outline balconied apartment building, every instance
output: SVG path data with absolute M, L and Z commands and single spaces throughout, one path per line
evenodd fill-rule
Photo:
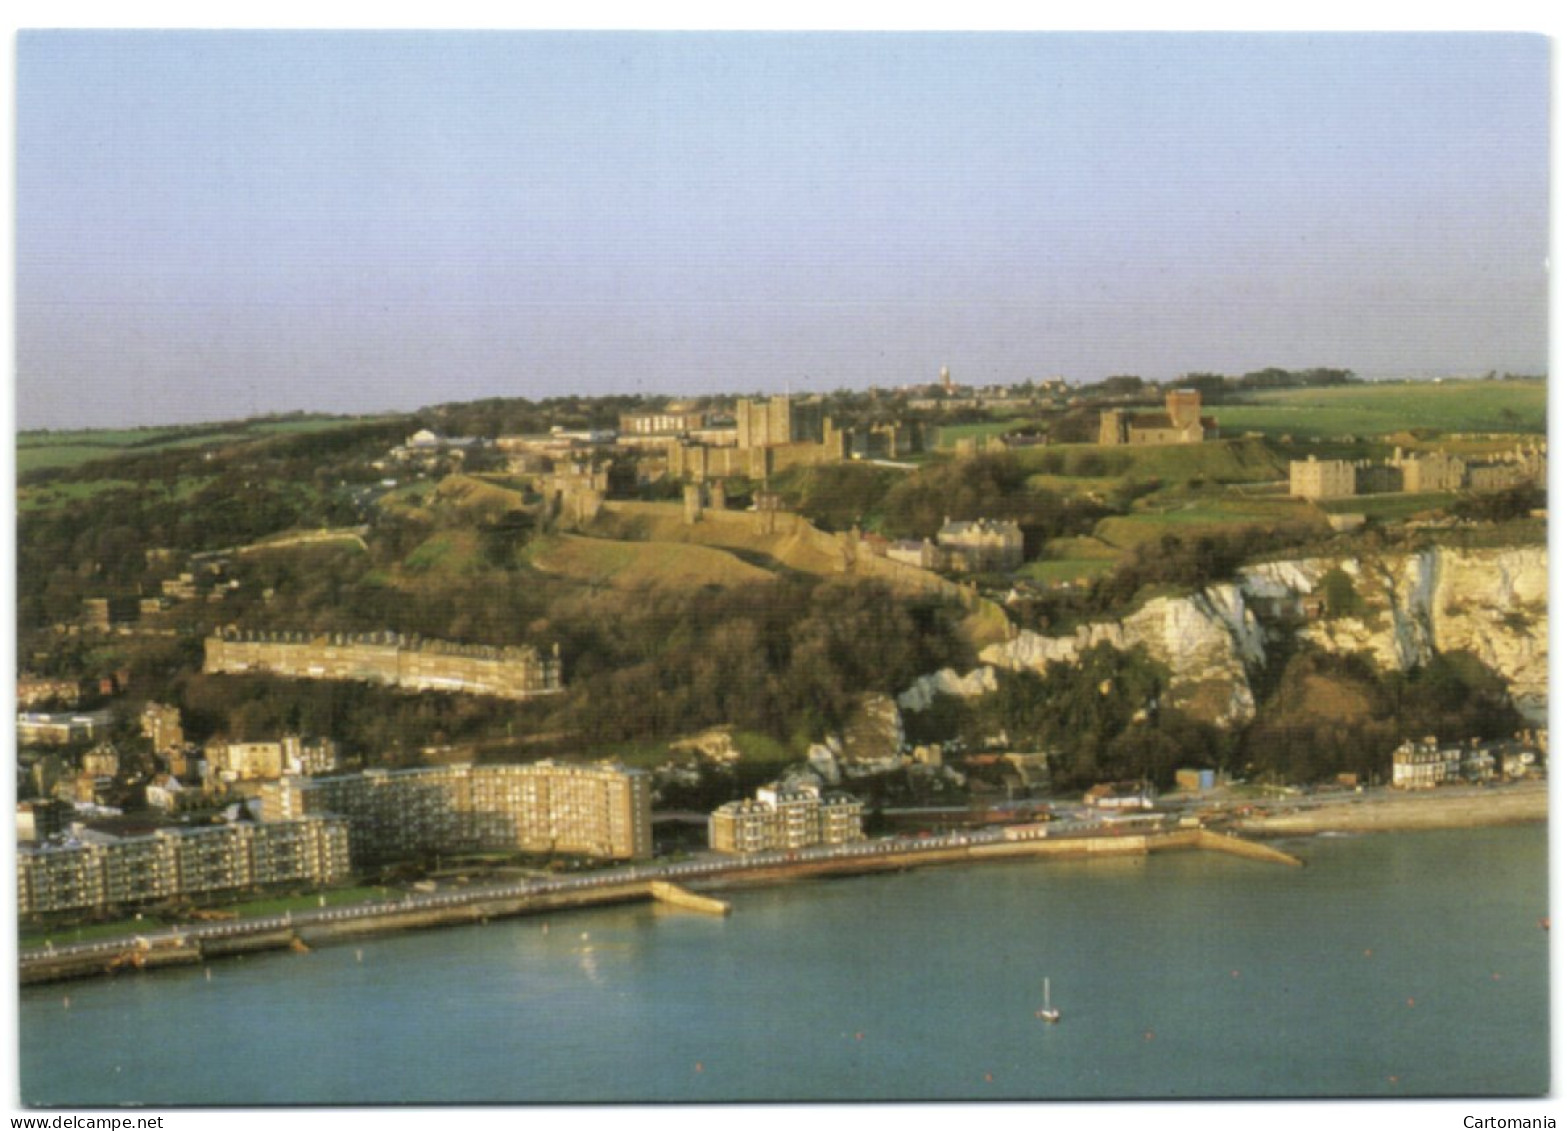
M 291 883 L 326 885 L 346 879 L 350 875 L 348 825 L 341 820 L 313 817 L 270 825 L 238 824 L 202 828 L 162 829 L 150 835 L 123 838 L 87 832 L 75 843 L 20 848 L 17 863 L 19 913 L 23 915 L 139 906 L 169 899 L 224 893 Z
M 823 796 L 818 787 L 806 783 L 786 788 L 776 783 L 759 788 L 755 798 L 727 803 L 711 813 L 709 820 L 709 844 L 714 851 L 740 854 L 848 843 L 863 839 L 863 802 L 846 795 Z
M 647 773 L 611 763 L 576 765 L 545 761 L 526 765 L 458 765 L 400 770 L 371 770 L 356 774 L 310 778 L 290 777 L 262 786 L 263 821 L 284 820 L 312 814 L 336 814 L 350 821 L 355 863 L 367 864 L 440 853 L 503 851 L 576 854 L 615 859 L 642 859 L 652 855 L 651 785 Z

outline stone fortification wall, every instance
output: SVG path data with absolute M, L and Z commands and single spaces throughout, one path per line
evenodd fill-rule
M 544 655 L 531 646 L 507 647 L 459 644 L 391 633 L 347 634 L 226 630 L 219 630 L 205 640 L 204 672 L 227 674 L 272 674 L 286 677 L 374 682 L 411 690 L 431 690 L 519 699 L 561 691 L 563 685 L 558 655 Z

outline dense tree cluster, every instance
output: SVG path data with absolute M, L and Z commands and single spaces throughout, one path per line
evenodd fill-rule
M 1190 592 L 1230 578 L 1243 562 L 1265 554 L 1274 556 L 1321 541 L 1320 532 L 1304 525 L 1248 527 L 1187 537 L 1167 534 L 1138 546 L 1109 574 L 1094 583 L 1087 604 L 1097 612 L 1127 609 L 1146 588 L 1166 586 Z
M 632 600 L 620 595 L 592 596 L 552 603 L 548 624 L 563 637 L 566 655 L 581 658 L 571 674 L 571 687 L 556 722 L 596 742 L 673 736 L 725 722 L 799 745 L 842 726 L 865 691 L 900 692 L 924 672 L 973 660 L 954 634 L 958 609 L 897 597 L 878 584 L 842 579 L 790 578 L 727 590 L 691 593 L 665 591 Z
M 1466 496 L 1455 501 L 1450 509 L 1453 514 L 1463 519 L 1478 522 L 1504 522 L 1527 517 L 1534 511 L 1544 509 L 1547 504 L 1547 491 L 1531 483 L 1522 483 L 1502 491 Z
M 1391 751 L 1403 740 L 1432 736 L 1444 741 L 1506 737 L 1518 729 L 1522 721 L 1507 700 L 1505 683 L 1471 656 L 1461 653 L 1434 656 L 1428 663 L 1407 673 L 1382 671 L 1365 657 L 1336 655 L 1307 650 L 1288 659 L 1273 693 L 1240 737 L 1238 759 L 1249 771 L 1293 782 L 1319 781 L 1340 773 L 1354 773 L 1368 780 L 1387 779 Z
M 1090 532 L 1097 521 L 1111 512 L 1103 505 L 1086 499 L 1068 498 L 1056 492 L 1028 485 L 1030 471 L 1014 455 L 984 454 L 972 458 L 936 465 L 896 483 L 886 494 L 883 504 L 883 533 L 896 538 L 933 537 L 947 520 L 971 520 L 981 518 L 1016 521 L 1023 530 L 1027 549 L 1033 554 L 1048 539 Z

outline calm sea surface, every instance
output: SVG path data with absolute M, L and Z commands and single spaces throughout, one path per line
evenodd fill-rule
M 1549 1087 L 1545 825 L 1283 842 L 1310 861 L 1305 870 L 1199 853 L 1100 862 L 1047 861 L 939 868 L 732 893 L 734 915 L 723 919 L 643 905 L 522 919 L 216 963 L 204 969 L 30 988 L 20 994 L 20 1064 L 23 1102 L 45 1105 L 480 1102 L 1529 1095 Z M 1033 1017 L 1047 975 L 1064 1020 L 1048 1027 Z

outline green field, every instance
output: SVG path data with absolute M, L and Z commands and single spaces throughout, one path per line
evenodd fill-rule
M 1002 421 L 993 421 L 956 425 L 942 425 L 937 428 L 937 437 L 934 446 L 939 449 L 949 449 L 955 447 L 959 440 L 973 439 L 982 444 L 991 437 L 1001 435 L 1032 422 L 1024 418 L 1013 418 Z
M 1226 433 L 1254 431 L 1275 437 L 1288 434 L 1297 440 L 1351 436 L 1380 436 L 1416 428 L 1455 433 L 1480 432 L 1545 433 L 1546 423 L 1546 383 L 1534 380 L 1484 381 L 1405 382 L 1273 391 L 1251 394 L 1245 404 L 1219 404 L 1208 409 Z
M 362 421 L 352 418 L 320 417 L 279 419 L 197 426 L 176 426 L 110 430 L 50 430 L 19 433 L 16 438 L 16 471 L 18 475 L 46 468 L 72 468 L 91 461 L 177 448 L 224 444 L 276 435 L 330 430 Z
M 1368 519 L 1401 520 L 1428 511 L 1438 511 L 1452 503 L 1455 497 L 1452 493 L 1427 493 L 1423 494 L 1391 494 L 1358 496 L 1347 498 L 1324 500 L 1317 504 L 1323 511 L 1333 514 L 1364 514 Z
M 1143 511 L 1124 516 L 1113 516 L 1100 522 L 1094 531 L 1097 537 L 1115 546 L 1128 549 L 1168 534 L 1184 536 L 1245 526 L 1272 525 L 1290 522 L 1321 522 L 1319 514 L 1310 504 L 1300 500 L 1204 496 L 1168 509 Z
M 1062 583 L 1074 583 L 1081 579 L 1091 579 L 1112 572 L 1116 565 L 1116 560 L 1098 559 L 1052 559 L 1027 563 L 1018 571 L 1018 575 L 1046 585 L 1054 585 Z

